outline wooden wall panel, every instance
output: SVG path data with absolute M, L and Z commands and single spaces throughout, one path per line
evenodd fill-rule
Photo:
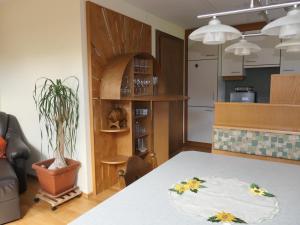
M 246 128 L 252 128 L 269 130 L 288 131 L 300 131 L 300 105 L 271 104 L 247 103 L 215 103 L 215 126 L 233 127 Z
M 154 152 L 155 150 L 158 165 L 160 165 L 167 161 L 169 158 L 169 154 L 168 150 L 169 146 L 169 102 L 154 102 L 153 105 L 153 133 L 155 133 L 156 137 L 155 139 L 154 137 Z
M 271 78 L 271 84 L 270 103 L 273 104 L 291 104 L 300 105 L 300 74 L 296 74 L 298 75 L 272 75 Z
M 159 79 L 159 93 L 165 95 L 184 95 L 184 40 L 177 38 L 166 33 L 160 31 L 156 31 L 156 56 L 161 68 L 161 75 Z M 184 108 L 184 102 L 170 102 L 169 109 L 169 153 L 171 156 L 175 154 L 180 150 L 183 145 L 184 127 L 183 128 L 184 122 L 183 112 Z
M 108 174 L 117 173 L 111 169 L 102 167 L 100 162 L 103 157 L 107 156 L 116 155 L 116 148 L 113 135 L 100 133 L 100 115 L 101 117 L 100 107 L 101 101 L 99 101 L 101 79 L 103 70 L 107 63 L 113 58 L 120 55 L 128 53 L 146 52 L 151 54 L 151 26 L 148 25 L 118 13 L 100 6 L 91 2 L 86 3 L 87 16 L 88 50 L 89 68 L 89 72 L 90 101 L 92 121 L 91 125 L 94 129 L 94 133 L 91 134 L 92 140 L 92 151 L 94 184 L 93 185 L 95 194 L 100 192 L 107 188 L 109 184 L 105 184 L 104 179 Z

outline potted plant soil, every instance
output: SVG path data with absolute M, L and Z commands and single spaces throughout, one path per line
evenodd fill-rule
M 75 187 L 76 180 L 78 171 L 80 166 L 80 162 L 65 157 L 65 153 L 66 151 L 71 158 L 75 151 L 79 114 L 79 108 L 78 89 L 79 83 L 77 77 L 69 77 L 64 80 L 59 79 L 53 80 L 46 78 L 41 78 L 36 82 L 33 96 L 39 116 L 39 120 L 41 127 L 42 142 L 45 137 L 48 147 L 48 153 L 51 149 L 53 152 L 54 158 L 32 164 L 32 168 L 35 170 L 42 190 L 53 196 L 58 196 L 63 193 L 67 192 Z

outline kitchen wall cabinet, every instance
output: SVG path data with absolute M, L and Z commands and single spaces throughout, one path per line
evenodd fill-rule
M 243 57 L 241 56 L 237 56 L 231 53 L 227 53 L 225 52 L 225 48 L 234 43 L 235 43 L 233 40 L 222 45 L 222 71 L 221 73 L 223 77 L 226 76 L 242 76 L 244 75 L 243 62 Z
M 285 74 L 300 73 L 300 53 L 289 53 L 284 50 L 284 51 L 281 52 L 281 63 L 280 72 L 281 74 Z
M 270 36 L 256 36 L 252 37 L 247 37 L 247 41 L 255 43 L 260 46 L 262 50 L 261 51 L 256 53 L 252 53 L 251 55 L 247 56 L 244 57 L 244 67 L 246 68 L 261 67 L 275 67 L 280 66 L 280 50 L 276 49 L 275 46 L 280 43 L 280 42 L 279 38 Z
M 196 60 L 213 59 L 217 59 L 218 57 L 218 46 L 216 45 L 205 45 L 201 42 L 193 41 L 189 40 L 188 43 L 188 60 Z
M 190 141 L 206 143 L 212 143 L 212 130 L 214 119 L 214 110 L 213 108 L 205 107 L 189 107 L 188 110 L 188 140 Z

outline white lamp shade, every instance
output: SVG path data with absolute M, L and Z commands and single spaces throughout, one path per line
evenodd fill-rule
M 281 43 L 276 46 L 277 49 L 282 49 L 287 51 L 288 52 L 300 52 L 300 38 L 296 39 L 292 39 L 285 41 Z
M 279 36 L 279 38 L 284 39 L 295 38 L 300 36 L 300 9 L 294 9 L 290 11 L 289 11 L 286 16 L 280 18 L 266 25 L 260 32 L 266 35 Z
M 201 41 L 205 44 L 210 45 L 216 45 L 225 43 L 226 41 L 235 39 L 240 37 L 241 35 L 240 31 L 233 27 L 227 25 L 221 24 L 220 20 L 216 19 L 218 18 L 213 18 L 209 23 L 208 25 L 201 27 L 191 33 L 189 36 L 190 39 L 196 41 Z
M 253 43 L 251 43 L 244 39 L 243 39 L 239 41 L 239 42 L 229 46 L 226 49 L 225 47 L 225 52 L 234 53 L 236 55 L 242 56 L 249 55 L 252 53 L 255 53 L 260 51 L 261 49 L 259 46 Z

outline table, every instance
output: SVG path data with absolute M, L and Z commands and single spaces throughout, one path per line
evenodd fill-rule
M 255 182 L 276 194 L 279 202 L 280 211 L 274 219 L 260 223 L 263 225 L 295 225 L 300 224 L 300 166 L 264 161 L 203 153 L 192 151 L 187 151 L 179 154 L 134 183 L 73 221 L 70 225 L 157 225 L 211 225 L 214 223 L 206 222 L 200 222 L 197 218 L 186 215 L 177 211 L 170 201 L 170 195 L 168 190 L 174 183 L 192 176 L 208 177 L 213 176 L 225 178 L 236 178 L 251 183 Z

